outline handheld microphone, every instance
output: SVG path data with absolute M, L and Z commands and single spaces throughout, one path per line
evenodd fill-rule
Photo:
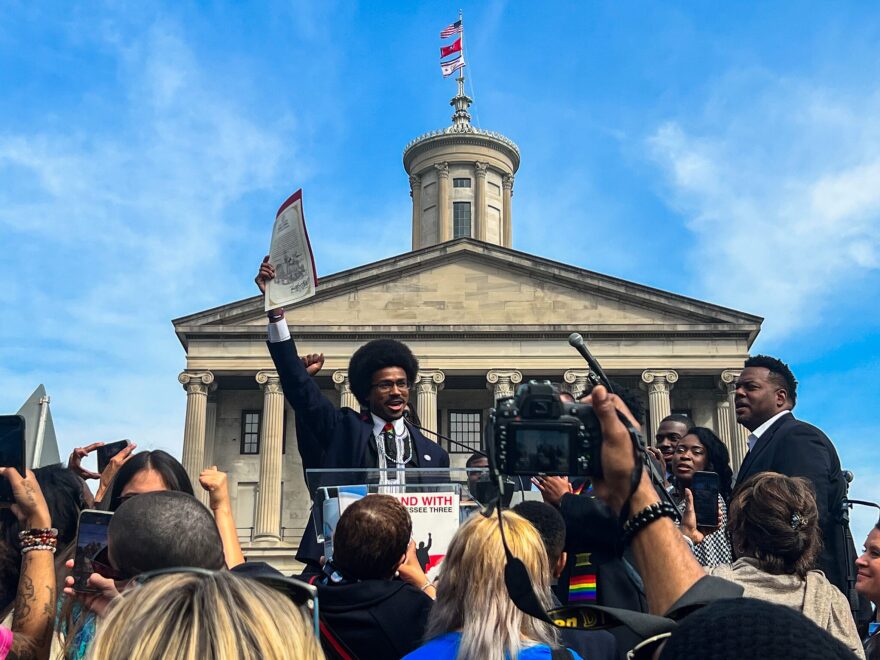
M 427 432 L 439 438 L 457 446 L 468 450 L 480 456 L 489 458 L 485 452 L 473 448 L 466 444 L 448 437 L 436 432 L 418 425 L 413 422 L 410 418 L 410 412 L 408 409 L 404 411 L 404 417 L 409 424 L 420 431 Z
M 588 349 L 581 334 L 575 332 L 570 335 L 568 339 L 568 343 L 577 350 L 580 355 L 584 358 L 590 368 L 601 380 L 603 385 L 607 388 L 610 393 L 615 393 L 612 385 L 599 364 L 591 354 Z

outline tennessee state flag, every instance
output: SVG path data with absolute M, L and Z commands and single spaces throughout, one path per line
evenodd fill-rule
M 442 46 L 440 49 L 440 57 L 441 59 L 445 57 L 454 53 L 460 52 L 462 48 L 462 43 L 461 36 L 451 44 L 447 46 Z

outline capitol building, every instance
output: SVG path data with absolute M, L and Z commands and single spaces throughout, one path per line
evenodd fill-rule
M 353 351 L 370 339 L 392 337 L 406 342 L 421 362 L 419 375 L 410 396 L 423 426 L 472 447 L 479 447 L 482 428 L 495 399 L 511 395 L 518 383 L 540 378 L 560 383 L 576 394 L 585 387 L 588 372 L 581 358 L 566 342 L 570 332 L 580 332 L 610 378 L 642 394 L 646 405 L 645 434 L 652 439 L 659 420 L 672 412 L 687 414 L 697 425 L 712 427 L 729 447 L 735 471 L 744 457 L 746 431 L 736 423 L 732 406 L 733 384 L 762 325 L 760 317 L 512 249 L 514 180 L 522 157 L 515 143 L 501 134 L 473 127 L 468 110 L 471 103 L 459 76 L 451 125 L 418 137 L 405 146 L 403 164 L 412 196 L 412 249 L 406 253 L 320 278 L 314 297 L 288 308 L 286 317 L 300 354 L 324 353 L 327 362 L 316 378 L 323 392 L 334 404 L 359 408 L 348 386 L 347 365 Z M 267 323 L 261 295 L 175 319 L 174 327 L 185 354 L 186 367 L 179 377 L 187 398 L 182 461 L 194 482 L 203 467 L 215 464 L 228 473 L 233 507 L 245 555 L 290 571 L 295 568 L 293 556 L 308 517 L 310 500 L 297 447 L 294 413 L 287 405 L 265 343 Z M 463 466 L 468 450 L 448 446 L 453 466 Z

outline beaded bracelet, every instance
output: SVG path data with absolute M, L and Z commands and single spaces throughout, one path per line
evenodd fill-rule
M 25 554 L 31 551 L 38 550 L 49 550 L 54 554 L 56 551 L 56 545 L 44 545 L 32 545 L 25 547 L 21 547 L 21 553 Z
M 663 517 L 675 518 L 677 511 L 672 505 L 664 503 L 656 502 L 645 508 L 626 522 L 623 527 L 622 544 L 627 545 L 637 533 L 655 521 Z
M 58 532 L 57 528 L 52 527 L 48 528 L 33 528 L 25 530 L 20 531 L 18 535 L 18 539 L 23 539 L 27 536 L 38 535 L 46 535 L 54 537 L 57 537 Z
M 57 545 L 58 530 L 55 528 L 35 528 L 37 529 L 24 530 L 19 533 L 19 544 L 22 551 L 23 552 L 30 548 L 40 548 L 45 549 L 52 548 L 53 552 Z

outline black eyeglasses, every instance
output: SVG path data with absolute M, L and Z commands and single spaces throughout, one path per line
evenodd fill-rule
M 314 632 L 316 636 L 320 637 L 318 598 L 317 586 L 292 578 L 267 574 L 250 574 L 239 575 L 243 579 L 255 581 L 267 587 L 283 594 L 298 607 L 304 610 L 313 620 Z M 175 567 L 153 570 L 141 574 L 134 578 L 134 583 L 142 585 L 158 577 L 176 574 L 192 574 L 204 577 L 213 577 L 218 573 L 227 571 L 214 571 L 197 567 Z
M 412 383 L 407 380 L 401 379 L 395 381 L 385 380 L 372 384 L 370 388 L 375 388 L 382 393 L 388 393 L 395 387 L 400 391 L 408 391 L 411 387 Z

